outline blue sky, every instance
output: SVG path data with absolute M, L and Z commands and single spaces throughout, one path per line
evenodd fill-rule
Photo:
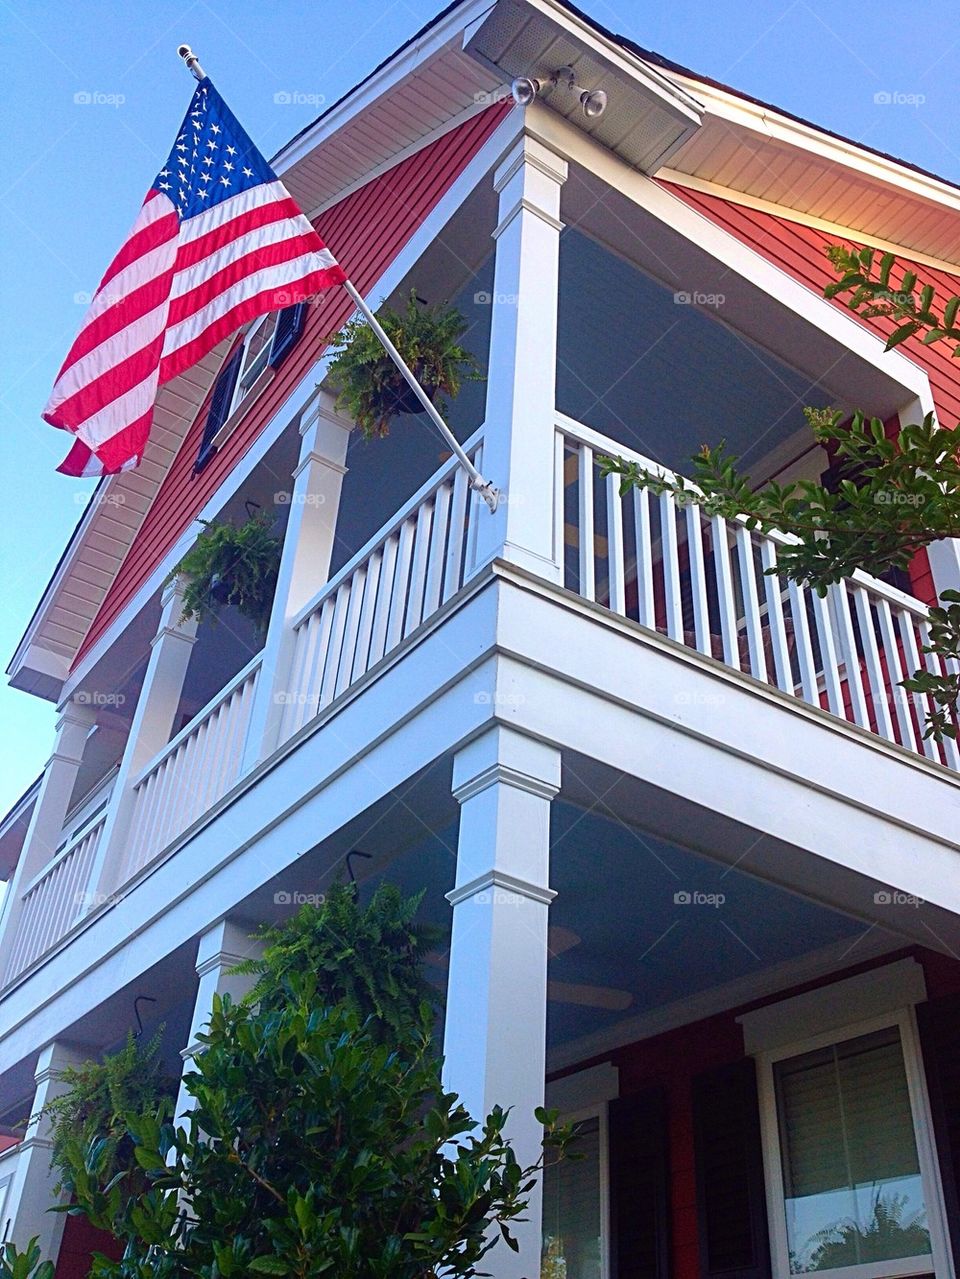
M 5 106 L 0 235 L 3 298 L 0 390 L 8 500 L 0 566 L 4 588 L 0 622 L 0 652 L 6 665 L 93 486 L 56 475 L 65 437 L 42 424 L 39 412 L 83 314 L 83 305 L 128 229 L 150 182 L 168 152 L 193 86 L 174 53 L 178 42 L 190 43 L 242 122 L 267 156 L 364 75 L 436 13 L 435 0 L 367 0 L 255 3 L 251 0 L 131 3 L 0 0 Z M 750 0 L 676 0 L 669 6 L 581 0 L 599 22 L 708 76 L 960 183 L 960 140 L 956 132 L 955 95 L 960 47 L 956 0 L 920 0 L 910 8 L 895 0 Z M 0 813 L 33 780 L 51 750 L 54 715 L 47 703 L 3 687 L 0 692 Z M 913 99 L 914 105 L 877 102 L 883 94 Z M 293 96 L 293 105 L 275 102 L 277 94 Z

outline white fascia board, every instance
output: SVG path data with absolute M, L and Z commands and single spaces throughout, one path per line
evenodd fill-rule
M 65 682 L 61 697 L 65 702 L 156 593 L 164 580 L 196 538 L 200 520 L 211 520 L 241 486 L 293 417 L 313 396 L 324 375 L 330 356 L 324 355 L 306 374 L 251 447 L 213 494 L 193 522 Z M 387 269 L 369 291 L 366 299 L 372 306 L 395 290 L 416 261 L 430 245 L 511 143 L 522 127 L 520 113 L 507 115 L 455 181 Z M 424 139 L 423 145 L 429 144 L 433 136 Z
M 322 116 L 300 136 L 292 140 L 274 159 L 273 166 L 280 177 L 289 169 L 403 79 L 457 36 L 465 26 L 490 7 L 490 0 L 468 0 L 464 4 L 456 7 L 415 41 L 396 55 Z
M 903 388 L 904 401 L 915 398 L 932 409 L 933 402 L 927 373 L 899 351 L 885 352 L 883 340 L 768 260 L 764 255 L 718 225 L 652 179 L 640 173 L 546 108 L 536 104 L 525 110 L 527 130 L 572 163 L 576 163 L 781 304 Z
M 960 190 L 948 183 L 866 150 L 849 141 L 826 134 L 814 126 L 805 124 L 717 87 L 675 72 L 676 81 L 687 86 L 702 102 L 707 113 L 771 139 L 808 152 L 956 212 L 960 212 Z

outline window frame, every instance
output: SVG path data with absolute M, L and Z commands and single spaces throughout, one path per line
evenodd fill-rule
M 558 1121 L 563 1125 L 576 1125 L 585 1121 L 596 1119 L 598 1124 L 599 1195 L 600 1202 L 600 1279 L 612 1279 L 610 1272 L 610 1201 L 609 1178 L 609 1145 L 608 1141 L 609 1121 L 607 1101 L 599 1101 L 569 1110 L 561 1110 Z M 541 1177 L 541 1248 L 543 1232 L 543 1181 Z
M 899 1033 L 932 1251 L 928 1257 L 906 1258 L 801 1273 L 817 1274 L 822 1279 L 901 1279 L 932 1274 L 953 1279 L 954 1271 L 950 1254 L 943 1196 L 915 1013 L 912 1006 L 899 1008 L 863 1021 L 847 1023 L 756 1054 L 761 1131 L 773 1279 L 795 1279 L 789 1261 L 783 1158 L 774 1076 L 774 1063 L 895 1026 Z
M 257 386 L 263 377 L 271 368 L 272 353 L 281 310 L 268 312 L 252 321 L 243 334 L 241 345 L 243 352 L 237 377 L 232 391 L 230 407 L 224 419 L 224 427 L 228 424 L 233 416 L 242 405 L 252 403 L 257 393 Z M 245 365 L 249 345 L 259 328 L 265 326 L 272 318 L 274 327 L 267 341 L 247 369 Z M 244 381 L 248 377 L 253 366 L 262 360 L 260 367 L 241 396 L 240 392 Z

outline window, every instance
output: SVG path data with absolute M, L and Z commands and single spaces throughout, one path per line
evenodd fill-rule
M 255 321 L 244 342 L 242 358 L 229 412 L 232 413 L 249 393 L 259 376 L 267 367 L 273 337 L 277 323 L 277 313 L 273 312 Z
M 602 1130 L 599 1116 L 594 1115 L 576 1123 L 577 1139 L 571 1149 L 577 1158 L 564 1160 L 546 1167 L 543 1174 L 543 1241 L 541 1271 L 542 1279 L 605 1279 L 603 1234 L 603 1195 L 601 1171 Z
M 248 330 L 241 345 L 236 347 L 221 370 L 214 387 L 193 473 L 199 473 L 217 451 L 214 441 L 221 429 L 250 394 L 255 384 L 268 367 L 276 369 L 281 365 L 297 341 L 303 329 L 306 315 L 306 303 L 299 303 L 256 319 Z
M 939 1182 L 935 1167 L 912 1013 L 903 1012 L 850 1030 L 846 1036 L 823 1034 L 814 1041 L 777 1050 L 762 1058 L 768 1190 L 775 1276 L 818 1273 L 837 1279 L 893 1279 L 898 1276 L 941 1274 L 945 1247 Z

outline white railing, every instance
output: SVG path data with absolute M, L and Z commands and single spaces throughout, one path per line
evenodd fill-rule
M 315 597 L 294 621 L 295 639 L 289 687 L 275 695 L 283 704 L 280 741 L 288 738 L 389 653 L 460 588 L 470 559 L 477 504 L 462 466 L 452 457 Z M 478 432 L 465 446 L 477 469 L 482 468 L 482 446 Z
M 26 887 L 22 895 L 23 906 L 16 927 L 16 935 L 4 976 L 4 982 L 11 981 L 60 940 L 85 910 L 90 875 L 105 821 L 103 813 L 92 826 L 80 831 Z
M 904 692 L 899 682 L 922 666 L 940 673 L 940 658 L 921 651 L 928 638 L 928 610 L 920 601 L 860 571 L 831 588 L 827 598 L 766 570 L 776 568 L 778 549 L 789 541 L 782 535 L 761 536 L 742 522 L 707 516 L 696 502 L 680 507 L 671 493 L 658 497 L 641 488 L 620 497 L 618 475 L 599 478 L 596 457 L 605 454 L 635 461 L 651 472 L 670 475 L 659 465 L 583 425 L 557 415 L 557 515 L 565 562 L 565 587 L 674 640 L 953 769 L 960 769 L 960 750 L 952 739 L 939 744 L 923 735 L 929 699 Z
M 134 797 L 122 882 L 126 882 L 223 796 L 239 776 L 246 731 L 262 657 L 260 653 L 229 682 L 216 698 L 179 732 L 133 782 Z

